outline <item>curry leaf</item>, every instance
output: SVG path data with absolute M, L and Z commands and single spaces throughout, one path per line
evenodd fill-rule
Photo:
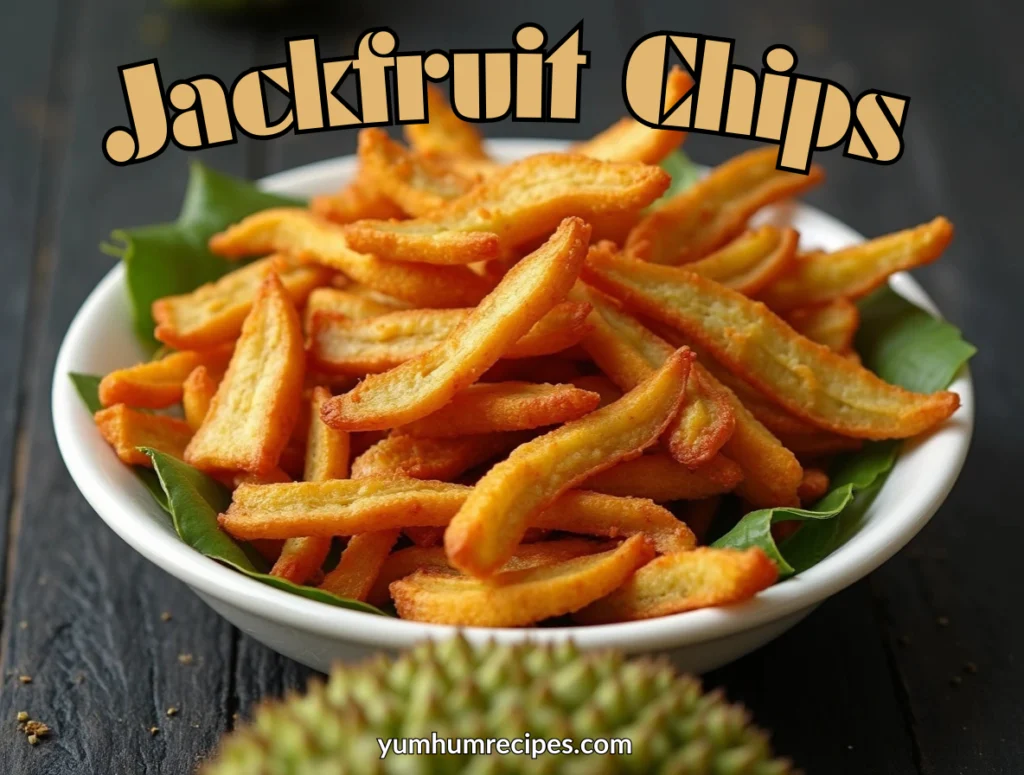
M 165 296 L 186 293 L 205 283 L 215 280 L 238 265 L 214 255 L 207 249 L 207 241 L 212 235 L 252 213 L 272 207 L 299 204 L 298 200 L 263 192 L 251 183 L 219 173 L 198 163 L 193 163 L 181 212 L 176 222 L 112 231 L 110 242 L 101 245 L 102 250 L 124 261 L 136 335 L 151 350 L 159 345 L 153 337 L 154 323 L 151 312 L 152 302 Z
M 897 441 L 870 442 L 860 450 L 837 459 L 830 473 L 830 491 L 809 510 L 786 508 L 764 509 L 748 513 L 729 531 L 713 544 L 717 547 L 746 548 L 758 546 L 776 563 L 783 577 L 807 569 L 826 557 L 856 531 L 865 512 L 895 463 L 899 448 Z M 861 322 L 855 345 L 864 365 L 889 382 L 920 392 L 931 392 L 946 388 L 976 349 L 962 339 L 958 329 L 918 308 L 886 286 L 860 302 Z M 778 545 L 772 537 L 771 524 L 795 520 L 806 522 L 799 530 Z
M 226 510 L 231 501 L 230 492 L 220 483 L 196 469 L 173 457 L 152 449 L 142 449 L 152 460 L 156 474 L 167 496 L 176 532 L 184 542 L 206 556 L 219 561 L 255 579 L 279 589 L 330 605 L 383 615 L 381 611 L 366 603 L 342 598 L 322 590 L 296 584 L 261 572 L 253 558 L 218 526 L 217 515 Z

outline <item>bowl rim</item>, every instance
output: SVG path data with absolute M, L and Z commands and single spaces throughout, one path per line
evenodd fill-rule
M 950 388 L 960 394 L 961 407 L 953 418 L 914 445 L 930 445 L 944 452 L 929 478 L 904 491 L 899 512 L 860 531 L 815 566 L 760 593 L 752 600 L 733 606 L 703 609 L 650 620 L 590 626 L 505 628 L 460 627 L 409 621 L 332 606 L 285 592 L 248 577 L 197 552 L 140 511 L 126 489 L 109 487 L 100 462 L 91 454 L 84 434 L 75 430 L 86 410 L 68 377 L 76 351 L 89 337 L 90 329 L 124 287 L 124 267 L 120 262 L 107 273 L 78 310 L 63 340 L 55 364 L 52 388 L 52 416 L 58 447 L 69 473 L 88 503 L 115 533 L 151 562 L 205 595 L 253 615 L 327 638 L 394 650 L 426 638 L 444 637 L 460 630 L 473 642 L 492 639 L 501 642 L 574 640 L 581 649 L 613 647 L 632 652 L 700 644 L 752 630 L 813 606 L 867 575 L 901 549 L 933 516 L 953 486 L 966 458 L 974 423 L 974 389 L 969 369 L 965 365 Z M 294 168 L 258 181 L 266 190 L 292 191 L 319 177 L 339 181 L 352 172 L 354 157 L 346 156 Z M 489 145 L 496 156 L 509 158 L 565 148 L 561 140 L 491 140 Z M 940 314 L 931 299 L 909 275 L 901 273 L 891 279 L 894 290 L 935 315 Z M 798 207 L 859 242 L 863 237 L 835 218 L 801 203 Z

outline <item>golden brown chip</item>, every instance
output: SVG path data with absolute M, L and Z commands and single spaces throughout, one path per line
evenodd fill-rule
M 806 468 L 803 477 L 798 493 L 801 501 L 804 505 L 811 504 L 818 500 L 828 492 L 829 484 L 829 477 L 823 470 L 815 468 Z
M 831 253 L 814 253 L 800 257 L 787 272 L 758 295 L 775 311 L 785 311 L 798 307 L 824 304 L 843 297 L 854 298 L 864 295 L 878 287 L 893 273 L 930 263 L 941 255 L 953 237 L 953 225 L 942 216 L 928 223 L 878 238 Z
M 540 319 L 564 298 L 575 279 L 586 253 L 590 229 L 580 218 L 567 218 L 543 246 L 517 264 L 499 284 L 443 343 L 387 372 L 369 377 L 353 390 L 328 402 L 324 410 L 324 421 L 338 429 L 359 430 L 384 429 L 406 424 L 440 409 L 461 389 L 473 383 Z
M 383 219 L 404 217 L 404 211 L 389 198 L 375 188 L 363 171 L 359 169 L 355 179 L 333 194 L 320 195 L 313 197 L 310 203 L 311 210 L 322 217 L 339 224 L 345 224 L 364 219 Z
M 743 231 L 749 218 L 763 206 L 797 195 L 818 184 L 824 177 L 823 169 L 814 164 L 807 175 L 775 169 L 778 148 L 769 147 L 746 152 L 713 169 L 708 176 L 651 212 L 631 232 L 625 246 L 626 253 L 635 258 L 661 264 L 685 264 L 701 258 L 727 243 Z
M 666 454 L 650 453 L 631 460 L 621 462 L 584 482 L 583 486 L 589 490 L 614 495 L 646 498 L 659 503 L 680 500 L 695 500 L 732 491 L 743 479 L 742 471 L 737 464 L 721 455 L 716 456 L 696 470 L 691 470 Z
M 414 217 L 426 215 L 469 190 L 478 180 L 477 176 L 467 178 L 438 156 L 412 152 L 389 138 L 385 131 L 374 127 L 359 131 L 358 152 L 364 174 L 372 181 L 376 189 L 386 195 L 406 213 Z
M 390 312 L 367 319 L 347 319 L 331 313 L 314 313 L 308 330 L 310 334 L 309 354 L 313 364 L 324 372 L 362 375 L 386 371 L 443 343 L 472 313 L 473 309 L 419 309 Z M 579 342 L 589 329 L 589 305 L 572 302 L 564 302 L 557 305 L 507 350 L 504 358 L 522 358 L 559 352 Z M 331 291 L 335 294 L 345 291 Z
M 182 386 L 182 403 L 184 416 L 187 423 L 194 432 L 199 429 L 205 419 L 223 374 L 213 374 L 203 365 L 196 367 L 188 376 Z
M 578 388 L 570 384 L 538 384 L 523 382 L 496 382 L 471 385 L 458 393 L 441 409 L 421 419 L 400 427 L 400 433 L 423 437 L 453 437 L 509 431 L 526 430 L 563 423 L 582 417 L 597 408 L 601 396 Z
M 590 392 L 596 393 L 600 396 L 599 408 L 607 405 L 621 398 L 622 392 L 615 383 L 611 381 L 608 377 L 599 374 L 580 376 L 572 379 L 570 383 L 583 390 Z
M 400 533 L 398 530 L 382 530 L 353 536 L 344 550 L 336 567 L 325 576 L 319 588 L 344 598 L 363 601 L 367 599 L 380 571 Z
M 706 257 L 685 265 L 688 270 L 718 282 L 746 295 L 754 295 L 784 274 L 794 264 L 799 236 L 795 230 L 766 226 L 741 235 Z
M 192 435 L 192 431 L 186 422 L 171 417 L 136 411 L 121 403 L 96 412 L 94 419 L 102 436 L 113 448 L 120 460 L 126 464 L 152 467 L 151 459 L 137 448 L 148 447 L 180 459 Z
M 426 262 L 436 264 L 468 263 L 497 257 L 519 245 L 543 238 L 565 218 L 574 216 L 595 222 L 609 215 L 639 210 L 654 201 L 667 187 L 670 178 L 660 168 L 636 163 L 602 162 L 584 157 L 564 154 L 545 154 L 528 158 L 502 169 L 428 217 L 402 221 L 364 221 L 345 227 L 345 236 L 353 249 L 397 260 Z
M 569 152 L 605 161 L 629 161 L 656 164 L 682 144 L 686 137 L 686 133 L 676 129 L 653 129 L 630 117 L 625 117 L 589 140 L 571 147 Z M 693 84 L 692 77 L 676 64 L 668 74 L 663 104 L 666 109 L 670 109 L 688 93 Z
M 452 564 L 468 573 L 484 577 L 493 572 L 511 556 L 533 518 L 563 493 L 592 475 L 638 455 L 655 441 L 679 409 L 693 358 L 689 350 L 681 350 L 668 358 L 659 370 L 616 402 L 521 445 L 479 480 L 470 496 L 446 530 L 445 546 Z
M 597 624 L 653 618 L 706 607 L 727 605 L 743 602 L 776 582 L 778 569 L 762 550 L 756 547 L 742 551 L 701 547 L 692 551 L 659 557 L 638 570 L 625 584 L 607 597 L 578 612 L 573 619 L 583 624 Z
M 139 408 L 165 408 L 182 401 L 183 384 L 193 370 L 199 366 L 205 366 L 215 372 L 223 371 L 232 355 L 231 345 L 203 352 L 189 351 L 171 353 L 162 358 L 111 372 L 102 379 L 99 386 L 99 400 L 104 407 L 120 403 Z
M 876 439 L 913 437 L 947 419 L 960 404 L 957 394 L 944 390 L 929 395 L 917 394 L 887 383 L 863 367 L 798 334 L 767 307 L 717 283 L 677 267 L 665 267 L 601 253 L 592 253 L 583 271 L 584 278 L 650 316 L 679 329 L 723 365 L 795 415 L 819 427 L 848 436 Z
M 428 153 L 437 153 L 470 159 L 487 160 L 488 156 L 483 148 L 483 141 L 472 123 L 464 121 L 455 115 L 442 92 L 430 83 L 426 86 L 428 119 L 426 123 L 404 125 L 404 131 L 406 138 L 412 147 L 421 152 Z
M 297 307 L 302 306 L 313 289 L 326 284 L 330 277 L 330 271 L 324 267 L 298 265 L 282 256 L 271 256 L 251 263 L 227 274 L 214 282 L 203 285 L 188 294 L 165 297 L 154 302 L 152 312 L 156 325 L 154 336 L 163 343 L 180 350 L 208 349 L 232 342 L 237 338 L 261 284 L 267 275 L 277 269 L 282 284 Z
M 273 563 L 270 574 L 297 584 L 306 584 L 317 578 L 331 546 L 331 537 L 296 537 L 284 540 L 280 552 Z
M 390 589 L 400 618 L 455 625 L 507 627 L 522 626 L 575 611 L 615 590 L 654 556 L 653 546 L 642 536 L 633 536 L 616 549 L 539 567 L 501 572 L 486 580 L 453 575 L 444 571 L 418 571 L 411 576 L 392 583 Z
M 509 432 L 447 438 L 422 438 L 394 433 L 369 448 L 352 463 L 352 478 L 395 476 L 450 481 L 476 466 L 507 452 L 530 437 L 527 433 Z
M 239 257 L 275 251 L 291 254 L 300 260 L 321 264 L 340 271 L 360 284 L 421 307 L 447 308 L 471 306 L 478 303 L 493 287 L 492 281 L 463 266 L 439 266 L 386 260 L 356 251 L 349 247 L 341 227 L 300 208 L 273 208 L 255 213 L 210 239 L 210 250 L 216 254 L 228 257 Z
M 846 353 L 851 350 L 860 320 L 858 307 L 847 298 L 839 298 L 826 304 L 812 307 L 798 307 L 788 311 L 784 319 L 800 334 L 839 353 Z
M 244 324 L 228 369 L 214 397 L 204 421 L 185 451 L 185 461 L 204 471 L 239 470 L 260 474 L 275 468 L 289 439 L 300 409 L 305 363 L 301 329 L 297 313 L 276 275 L 270 275 L 265 281 Z

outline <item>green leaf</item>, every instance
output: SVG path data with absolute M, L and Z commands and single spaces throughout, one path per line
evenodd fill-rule
M 101 378 L 97 376 L 79 373 L 70 373 L 69 376 L 75 387 L 90 413 L 94 414 L 103 408 L 98 393 Z M 163 490 L 153 472 L 149 469 L 139 466 L 132 466 L 132 470 L 149 490 L 162 508 L 170 514 L 169 506 Z
M 255 579 L 290 593 L 335 606 L 384 615 L 380 610 L 368 604 L 339 597 L 319 589 L 300 585 L 260 572 L 250 555 L 226 533 L 220 529 L 217 518 L 231 503 L 231 494 L 223 485 L 196 469 L 173 457 L 152 449 L 141 448 L 153 460 L 154 470 L 166 495 L 176 532 L 184 542 L 206 556 L 226 564 Z
M 207 249 L 207 241 L 214 234 L 248 215 L 267 208 L 303 204 L 299 200 L 263 192 L 251 183 L 219 173 L 199 163 L 192 163 L 185 198 L 180 215 L 176 222 L 112 231 L 110 242 L 100 245 L 103 251 L 124 261 L 135 330 L 138 337 L 149 349 L 159 346 L 153 335 L 154 322 L 151 312 L 152 302 L 165 296 L 190 292 L 201 285 L 215 280 L 239 265 L 214 255 Z
M 729 531 L 712 545 L 717 547 L 746 548 L 758 546 L 778 565 L 781 578 L 805 570 L 827 556 L 856 532 L 868 507 L 882 486 L 897 457 L 899 446 L 897 441 L 870 442 L 857 452 L 845 455 L 836 460 L 830 473 L 830 491 L 809 510 L 786 508 L 764 509 L 748 513 Z M 977 349 L 962 339 L 958 329 L 918 308 L 886 286 L 860 302 L 861 322 L 855 345 L 864 365 L 889 382 L 920 392 L 932 392 L 946 388 Z M 794 520 L 808 522 L 778 546 L 771 535 L 771 524 Z
M 682 150 L 675 150 L 663 159 L 660 164 L 661 168 L 671 176 L 671 182 L 665 193 L 651 205 L 651 209 L 655 209 L 670 199 L 686 190 L 699 180 L 701 176 L 700 170 Z

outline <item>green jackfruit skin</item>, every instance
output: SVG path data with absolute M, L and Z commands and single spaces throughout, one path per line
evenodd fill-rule
M 666 662 L 652 659 L 625 660 L 618 652 L 581 654 L 572 643 L 474 646 L 461 637 L 440 643 L 425 643 L 395 660 L 381 656 L 361 665 L 336 667 L 326 685 L 314 683 L 307 694 L 262 706 L 250 724 L 227 736 L 216 757 L 201 769 L 202 775 L 477 775 L 531 774 L 600 775 L 618 773 L 681 775 L 793 775 L 789 762 L 773 757 L 766 735 L 751 725 L 744 709 L 726 704 L 718 693 L 704 694 L 695 678 L 679 675 Z M 572 738 L 577 744 L 585 738 L 629 738 L 632 742 L 632 755 L 544 754 L 535 759 L 527 755 L 388 755 L 383 761 L 377 738 L 430 738 L 433 731 L 440 738 L 533 738 Z

